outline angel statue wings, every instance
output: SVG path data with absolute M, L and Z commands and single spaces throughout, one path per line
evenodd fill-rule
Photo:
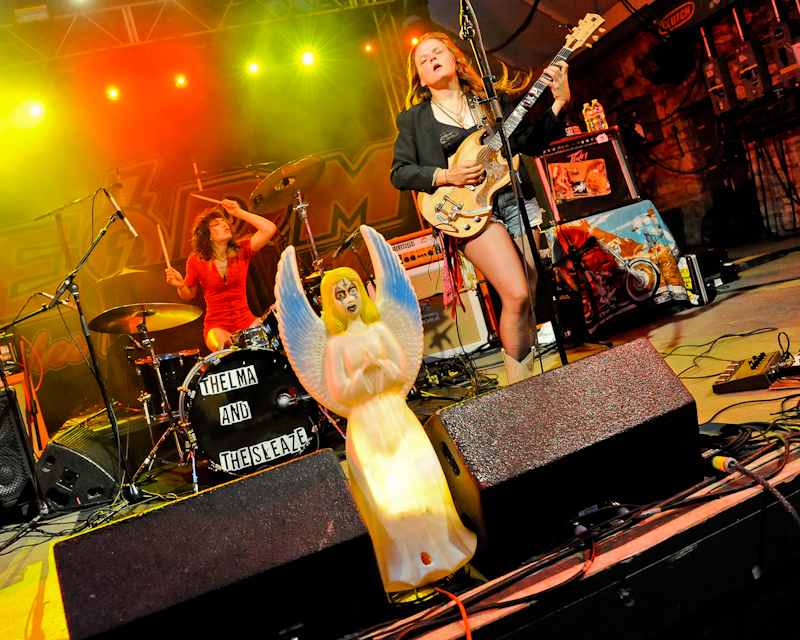
M 280 259 L 275 289 L 280 333 L 289 360 L 302 385 L 320 404 L 348 419 L 346 453 L 352 491 L 371 535 L 386 592 L 401 591 L 425 585 L 449 575 L 467 563 L 475 552 L 476 536 L 462 524 L 456 510 L 437 456 L 420 422 L 406 404 L 405 398 L 416 378 L 422 360 L 423 340 L 419 305 L 407 274 L 385 239 L 371 227 L 363 225 L 359 228 L 368 248 L 375 272 L 377 293 L 374 303 L 368 296 L 361 278 L 350 268 L 340 268 L 327 272 L 321 281 L 322 317 L 317 316 L 308 302 L 301 283 L 293 246 L 287 248 Z

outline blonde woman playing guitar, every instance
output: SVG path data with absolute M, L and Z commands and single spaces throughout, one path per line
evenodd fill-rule
M 476 100 L 484 97 L 482 81 L 467 61 L 464 55 L 445 34 L 432 33 L 424 35 L 410 53 L 408 61 L 409 90 L 404 111 L 398 115 L 396 122 L 399 133 L 395 142 L 391 176 L 392 183 L 397 189 L 431 193 L 444 186 L 471 187 L 481 184 L 486 178 L 484 166 L 474 159 L 461 159 L 449 165 L 449 160 L 467 137 L 479 128 L 482 111 L 474 106 Z M 465 254 L 486 277 L 499 294 L 502 304 L 499 331 L 510 382 L 530 376 L 533 368 L 532 352 L 536 331 L 530 300 L 535 300 L 537 274 L 530 249 L 520 224 L 510 185 L 494 193 L 490 219 L 498 224 L 487 224 L 480 233 L 468 239 L 462 248 Z M 539 82 L 550 88 L 554 102 L 536 126 L 520 123 L 511 139 L 514 153 L 539 154 L 550 142 L 564 135 L 564 109 L 570 98 L 567 63 L 561 59 L 547 69 Z M 532 226 L 541 224 L 540 207 L 536 202 L 533 187 L 523 167 L 520 172 L 528 217 Z M 500 93 L 504 113 L 510 113 L 508 96 Z M 452 235 L 447 223 L 438 224 L 434 218 L 433 225 Z

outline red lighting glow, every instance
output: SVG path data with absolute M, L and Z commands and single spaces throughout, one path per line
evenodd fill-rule
M 184 75 L 180 74 L 175 77 L 174 83 L 175 81 L 175 86 L 181 88 L 185 87 L 187 84 L 187 79 Z

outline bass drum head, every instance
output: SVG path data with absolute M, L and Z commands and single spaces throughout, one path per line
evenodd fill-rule
M 318 446 L 317 436 L 312 431 L 317 415 L 316 405 L 311 399 L 291 404 L 291 399 L 305 394 L 286 357 L 274 351 L 239 349 L 219 352 L 209 355 L 185 380 L 181 408 L 181 418 L 187 418 L 200 448 L 214 465 L 232 475 L 244 475 L 275 465 L 316 450 Z

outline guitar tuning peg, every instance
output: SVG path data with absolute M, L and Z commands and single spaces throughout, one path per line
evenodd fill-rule
M 606 31 L 606 29 L 604 28 L 598 28 L 598 31 L 601 33 L 605 33 Z
M 596 42 L 599 40 L 599 36 L 595 35 L 591 37 L 593 38 L 592 39 Z
M 584 46 L 587 48 L 591 49 L 592 47 L 592 45 L 587 43 Z

